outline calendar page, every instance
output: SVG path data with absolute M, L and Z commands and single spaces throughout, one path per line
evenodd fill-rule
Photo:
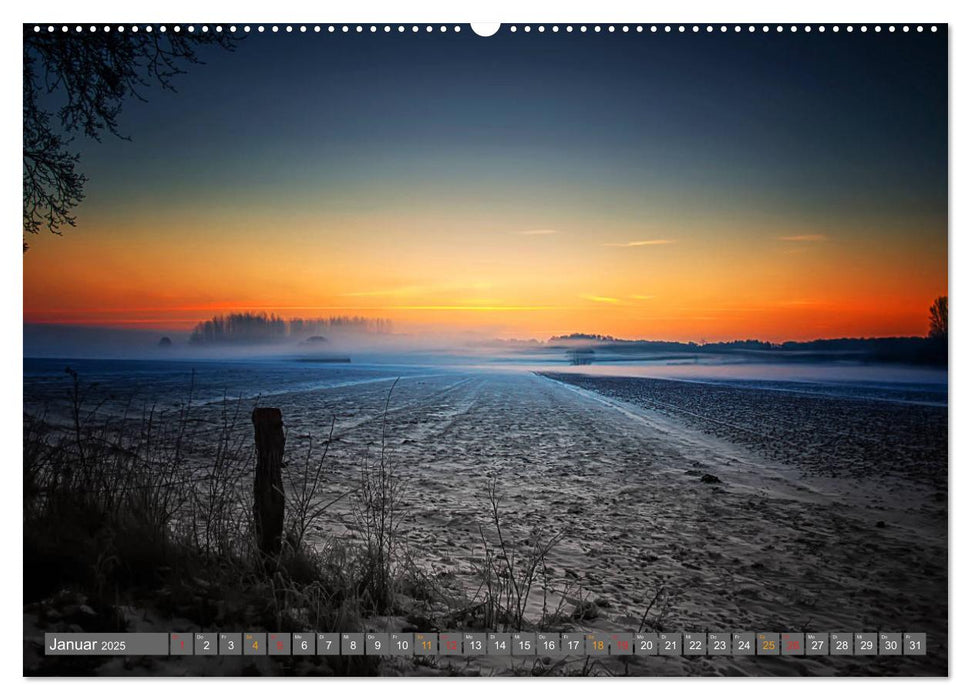
M 944 23 L 179 23 L 84 22 L 23 24 L 23 675 L 28 676 L 594 676 L 948 676 L 948 25 Z

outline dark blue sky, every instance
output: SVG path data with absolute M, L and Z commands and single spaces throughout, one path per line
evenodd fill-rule
M 663 180 L 665 190 L 681 184 L 726 206 L 738 197 L 781 212 L 823 210 L 857 216 L 861 207 L 913 213 L 942 210 L 947 192 L 947 102 L 946 33 L 704 34 L 507 33 L 481 39 L 467 30 L 459 34 L 249 34 L 234 54 L 214 53 L 177 80 L 178 95 L 149 94 L 148 104 L 127 104 L 121 123 L 135 144 L 108 141 L 85 149 L 85 166 L 95 191 L 109 190 L 123 200 L 144 191 L 143 159 L 151 159 L 150 179 L 165 192 L 177 179 L 185 194 L 201 196 L 211 188 L 260 187 L 291 195 L 322 181 L 405 177 L 434 185 L 469 173 L 472 187 L 515 188 L 516 170 L 533 180 L 593 176 L 624 190 L 632 182 Z M 139 169 L 133 178 L 125 164 Z

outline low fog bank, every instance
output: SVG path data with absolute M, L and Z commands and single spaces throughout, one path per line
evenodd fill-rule
M 23 357 L 45 358 L 114 359 L 163 359 L 172 355 L 175 347 L 188 343 L 188 332 L 161 332 L 156 330 L 49 324 L 36 324 L 24 323 L 23 328 Z M 163 343 L 162 338 L 167 338 L 169 342 Z
M 427 328 L 410 332 L 393 332 L 386 328 L 338 325 L 327 328 L 326 335 L 288 332 L 277 337 L 224 337 L 201 341 L 197 332 L 43 324 L 24 324 L 24 357 L 39 358 L 183 360 L 223 360 L 280 359 L 327 363 L 443 364 L 499 365 L 503 364 L 572 365 L 577 369 L 645 366 L 694 367 L 759 364 L 800 365 L 900 365 L 919 366 L 947 371 L 947 338 L 845 338 L 771 344 L 755 340 L 702 344 L 664 341 L 628 340 L 579 334 L 555 337 L 545 341 L 496 339 L 483 330 L 463 332 Z
M 200 343 L 191 332 L 68 325 L 24 323 L 23 357 L 38 358 L 184 360 L 206 359 L 211 360 L 284 359 L 326 362 L 412 362 L 446 357 L 473 362 L 495 355 L 498 349 L 480 335 L 469 333 L 402 333 L 363 331 L 358 329 L 331 329 L 326 336 L 294 337 L 289 336 L 271 339 L 240 339 Z
M 550 351 L 557 349 L 568 356 L 573 364 L 581 365 L 661 360 L 667 357 L 674 361 L 711 362 L 714 357 L 729 362 L 810 363 L 859 363 L 925 365 L 946 368 L 948 360 L 948 343 L 946 334 L 935 336 L 829 338 L 775 343 L 754 339 L 702 343 L 615 338 L 610 336 L 575 333 L 551 338 L 543 345 Z

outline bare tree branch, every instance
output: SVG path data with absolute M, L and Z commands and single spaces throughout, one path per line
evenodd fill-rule
M 946 339 L 948 334 L 948 296 L 942 296 L 935 299 L 930 309 L 930 322 L 929 337 Z
M 144 100 L 143 91 L 153 86 L 174 91 L 174 78 L 184 73 L 187 65 L 202 63 L 198 51 L 207 45 L 232 50 L 239 39 L 222 34 L 206 33 L 143 32 L 139 33 L 101 32 L 86 34 L 34 32 L 32 27 L 24 26 L 23 86 L 24 152 L 23 169 L 23 218 L 24 252 L 28 247 L 26 236 L 45 229 L 60 236 L 64 226 L 75 226 L 74 210 L 83 199 L 86 178 L 78 169 L 79 154 L 69 147 L 76 133 L 99 142 L 105 132 L 120 138 L 128 138 L 119 131 L 118 119 L 127 98 Z

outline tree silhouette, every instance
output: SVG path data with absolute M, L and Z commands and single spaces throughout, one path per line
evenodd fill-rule
M 136 33 L 113 31 L 88 33 L 35 31 L 25 24 L 23 58 L 23 218 L 24 252 L 28 249 L 27 234 L 37 234 L 44 228 L 59 236 L 63 227 L 75 225 L 74 209 L 84 197 L 85 176 L 78 170 L 79 154 L 69 148 L 76 133 L 98 141 L 105 132 L 127 140 L 118 130 L 118 118 L 125 100 L 132 97 L 144 101 L 141 91 L 154 85 L 174 91 L 173 78 L 185 72 L 184 67 L 202 62 L 198 55 L 198 48 L 210 45 L 232 50 L 238 40 L 222 33 L 206 32 L 143 31 Z
M 942 296 L 935 299 L 930 308 L 930 324 L 929 337 L 934 338 L 947 338 L 948 330 L 948 296 Z
M 190 337 L 190 344 L 238 343 L 255 343 L 289 339 L 309 340 L 315 337 L 321 341 L 325 341 L 324 335 L 333 332 L 370 333 L 378 334 L 391 333 L 391 320 L 356 316 L 334 316 L 327 318 L 295 318 L 285 319 L 274 314 L 245 312 L 226 315 L 217 315 L 196 325 Z

